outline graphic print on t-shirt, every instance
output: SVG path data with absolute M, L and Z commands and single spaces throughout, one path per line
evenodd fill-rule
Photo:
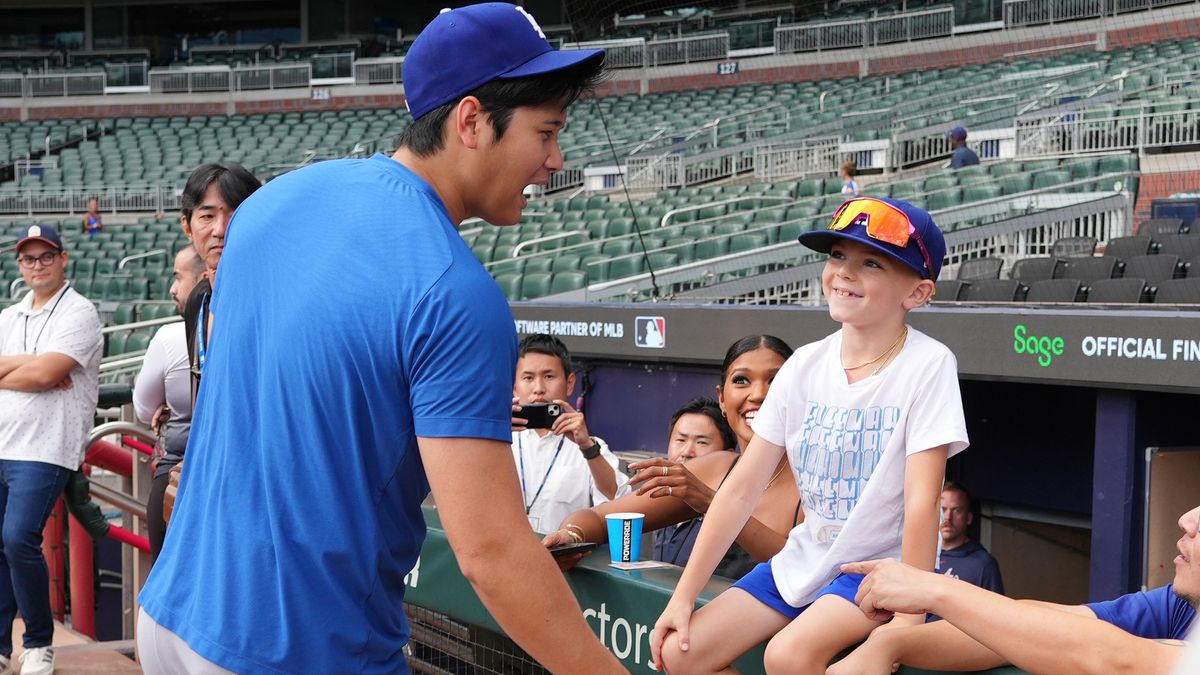
M 862 409 L 831 406 L 810 400 L 805 413 L 803 441 L 796 450 L 796 466 L 800 476 L 800 489 L 806 509 L 823 519 L 844 522 L 859 499 L 900 418 L 900 408 L 895 406 L 873 406 Z M 817 534 L 818 540 L 833 541 L 841 525 L 823 528 Z

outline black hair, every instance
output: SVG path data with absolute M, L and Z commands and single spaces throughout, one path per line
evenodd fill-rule
M 556 357 L 562 362 L 564 377 L 568 376 L 572 373 L 569 351 L 563 342 L 557 338 L 547 334 L 531 334 L 522 339 L 519 345 L 518 360 L 529 353 L 537 353 Z
M 482 109 L 487 112 L 497 141 L 503 136 L 516 108 L 539 106 L 560 101 L 564 110 L 585 93 L 593 89 L 603 78 L 603 59 L 592 58 L 571 67 L 549 73 L 527 77 L 510 79 L 494 79 L 463 95 L 426 113 L 401 132 L 397 145 L 407 148 L 417 155 L 424 157 L 436 154 L 444 147 L 445 125 L 451 113 L 465 96 L 473 96 L 479 99 Z
M 727 351 L 722 365 L 721 378 L 721 385 L 723 386 L 732 365 L 740 356 L 760 348 L 766 348 L 781 356 L 785 361 L 792 355 L 793 350 L 784 340 L 771 335 L 761 334 L 742 337 L 733 343 Z
M 717 401 L 707 397 L 700 396 L 692 399 L 676 410 L 671 419 L 668 433 L 673 434 L 676 423 L 684 414 L 699 414 L 708 417 L 715 425 L 720 435 L 724 449 L 736 451 L 738 447 L 737 438 L 725 417 Z
M 235 209 L 248 197 L 261 186 L 261 182 L 249 171 L 237 163 L 228 162 L 224 163 L 206 163 L 196 168 L 189 177 L 185 185 L 180 199 L 182 216 L 190 223 L 193 212 L 200 204 L 209 186 L 215 183 L 222 199 L 230 209 Z

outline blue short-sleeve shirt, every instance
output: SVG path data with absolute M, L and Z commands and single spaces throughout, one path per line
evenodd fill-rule
M 382 155 L 368 159 L 323 162 L 276 178 L 241 204 L 230 225 L 212 303 L 214 326 L 191 433 L 181 488 L 165 546 L 139 599 L 147 613 L 203 657 L 235 672 L 404 672 L 409 629 L 402 610 L 405 576 L 413 567 L 426 531 L 419 504 L 429 492 L 416 437 L 469 437 L 509 442 L 517 342 L 512 318 L 503 293 L 466 246 L 432 187 L 400 164 Z
M 1128 594 L 1109 601 L 1086 604 L 1098 618 L 1139 637 L 1150 639 L 1185 639 L 1197 611 L 1174 593 L 1172 584 L 1152 590 Z

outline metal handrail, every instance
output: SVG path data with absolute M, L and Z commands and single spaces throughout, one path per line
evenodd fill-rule
M 682 213 L 702 210 L 709 207 L 727 205 L 751 200 L 760 201 L 765 199 L 776 200 L 783 202 L 795 202 L 794 198 L 789 196 L 775 195 L 749 196 L 744 195 L 738 197 L 725 200 L 687 206 L 670 210 L 664 214 L 660 220 L 659 227 L 663 228 L 668 226 L 668 222 L 672 216 Z M 760 210 L 756 209 L 750 213 Z
M 122 331 L 165 325 L 182 321 L 182 317 L 177 315 L 160 318 L 123 324 L 117 324 L 101 327 L 101 333 L 105 334 Z
M 119 261 L 117 267 L 118 270 L 122 270 L 128 262 L 135 260 L 158 256 L 159 255 L 166 255 L 167 251 L 164 249 L 153 249 L 153 250 L 133 255 L 127 256 Z
M 563 232 L 527 240 L 519 242 L 514 248 L 510 257 L 514 258 L 518 257 L 519 252 L 526 247 L 533 245 L 550 241 L 554 241 L 574 236 L 579 236 L 585 232 L 581 231 L 575 231 L 573 232 Z

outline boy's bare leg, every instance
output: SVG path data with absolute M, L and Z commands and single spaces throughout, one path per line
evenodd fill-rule
M 731 663 L 758 644 L 788 625 L 788 619 L 739 588 L 730 588 L 693 615 L 690 624 L 689 651 L 681 652 L 674 632 L 667 636 L 663 646 L 663 662 L 668 673 L 702 674 L 707 673 L 735 673 Z
M 797 618 L 781 631 L 768 643 L 764 661 L 765 670 L 771 675 L 784 674 L 823 675 L 830 661 L 841 651 L 866 637 L 880 623 L 869 618 L 854 604 L 838 596 L 827 595 L 818 599 Z

